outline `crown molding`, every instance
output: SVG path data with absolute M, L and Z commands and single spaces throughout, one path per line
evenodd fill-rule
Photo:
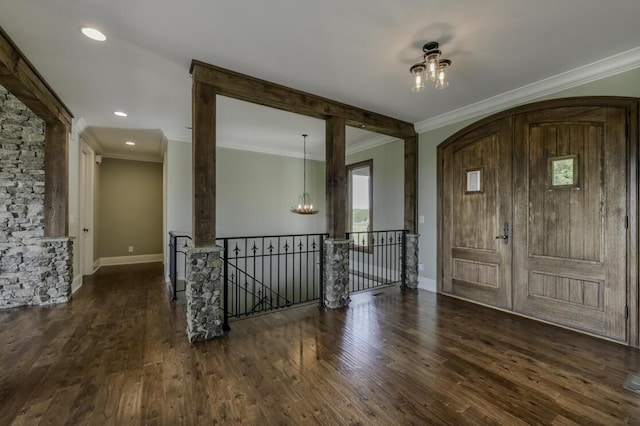
M 383 135 L 378 135 L 370 137 L 364 140 L 352 147 L 346 147 L 346 155 L 350 155 L 354 154 L 378 147 L 392 142 L 401 141 L 400 139 L 391 136 Z
M 295 158 L 304 158 L 301 153 L 268 148 L 261 146 L 238 146 L 228 143 L 218 141 L 216 145 L 220 148 L 259 153 L 264 154 L 281 156 Z M 392 142 L 399 141 L 399 139 L 389 136 L 383 135 L 377 135 L 362 141 L 355 146 L 350 148 L 348 146 L 346 150 L 346 155 L 350 155 L 378 147 Z M 319 161 L 325 161 L 325 157 L 322 155 L 311 155 L 307 154 L 308 159 Z M 169 142 L 191 143 L 190 140 L 179 139 L 167 136 Z
M 416 132 L 421 133 L 469 119 L 487 115 L 503 110 L 567 89 L 635 69 L 640 67 L 640 47 L 632 49 L 597 61 L 518 88 L 422 121 L 415 124 Z
M 181 142 L 186 143 L 190 143 L 193 141 L 192 140 L 191 136 L 187 137 L 183 135 L 174 134 L 168 133 L 164 133 L 163 131 L 163 133 L 165 137 L 168 141 Z
M 96 139 L 88 128 L 88 123 L 81 117 L 75 121 L 73 127 L 73 131 L 77 132 L 77 135 L 85 141 L 97 154 L 101 154 L 104 149 L 98 140 Z
M 230 144 L 222 142 L 223 143 L 217 142 L 216 145 L 218 148 L 222 148 L 240 151 L 244 151 L 263 154 L 280 156 L 294 158 L 298 158 L 302 159 L 304 157 L 301 153 L 275 149 L 267 148 L 260 146 L 237 146 Z M 318 161 L 325 161 L 324 156 L 320 156 L 307 154 L 307 159 Z
M 83 117 L 78 118 L 73 120 L 72 131 L 78 134 L 79 135 L 81 135 L 88 126 L 88 123 L 85 121 Z
M 155 158 L 147 156 L 124 155 L 104 153 L 106 154 L 101 154 L 103 158 L 107 158 L 121 160 L 135 161 L 148 162 L 159 163 L 163 163 L 163 158 Z

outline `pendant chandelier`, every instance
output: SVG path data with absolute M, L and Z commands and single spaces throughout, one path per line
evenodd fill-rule
M 304 141 L 303 172 L 303 193 L 299 196 L 297 204 L 291 208 L 291 212 L 298 214 L 305 214 L 303 215 L 315 214 L 320 211 L 316 209 L 313 206 L 310 194 L 306 190 L 306 142 L 307 134 L 303 134 Z
M 413 79 L 412 91 L 417 92 L 422 92 L 425 88 L 425 82 L 427 79 L 435 83 L 435 89 L 445 89 L 449 84 L 446 78 L 446 72 L 451 63 L 449 59 L 441 59 L 441 53 L 438 42 L 428 42 L 423 47 L 423 61 L 413 65 L 410 69 Z

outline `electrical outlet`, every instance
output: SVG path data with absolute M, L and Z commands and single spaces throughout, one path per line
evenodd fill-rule
M 419 263 L 418 266 L 418 270 L 420 271 L 424 271 L 424 265 L 423 263 Z
M 419 218 L 419 222 L 420 224 L 424 224 L 425 222 L 425 217 L 424 215 L 420 215 Z
M 134 249 L 134 248 L 133 246 L 129 246 L 128 248 L 128 252 L 131 253 L 133 253 Z

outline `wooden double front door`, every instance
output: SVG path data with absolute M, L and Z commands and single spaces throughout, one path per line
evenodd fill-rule
M 627 135 L 627 109 L 613 107 L 577 106 L 548 108 L 504 116 L 447 141 L 440 150 L 440 248 L 441 270 L 440 291 L 476 301 L 622 341 L 627 341 Z

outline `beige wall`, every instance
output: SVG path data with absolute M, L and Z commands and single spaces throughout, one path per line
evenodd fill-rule
M 99 190 L 97 196 L 99 203 L 97 210 L 99 239 L 97 252 L 100 258 L 136 255 L 162 254 L 163 228 L 163 167 L 161 163 L 135 161 L 104 158 L 99 168 Z M 128 246 L 134 246 L 134 252 L 128 253 Z
M 437 188 L 436 181 L 437 174 L 436 163 L 436 147 L 448 137 L 470 124 L 482 118 L 478 117 L 419 134 L 419 214 L 425 216 L 425 224 L 419 224 L 420 244 L 419 262 L 424 264 L 424 271 L 419 273 L 423 278 L 435 279 L 437 270 L 436 259 L 437 238 L 436 217 Z M 537 100 L 553 99 L 576 96 L 617 96 L 640 97 L 640 68 L 617 75 L 606 78 L 542 97 Z
M 303 192 L 303 159 L 221 148 L 217 148 L 216 187 L 217 212 L 216 223 L 216 234 L 220 237 L 314 233 L 325 232 L 326 224 L 324 162 L 307 160 L 307 191 L 311 194 L 314 205 L 321 211 L 316 215 L 298 215 L 290 212 L 290 208 L 297 202 L 297 198 Z

